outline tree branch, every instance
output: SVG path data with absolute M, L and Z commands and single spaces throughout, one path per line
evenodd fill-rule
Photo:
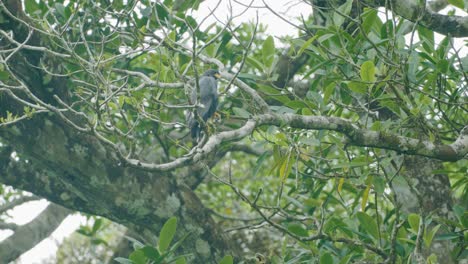
M 335 131 L 345 135 L 348 139 L 347 144 L 364 147 L 370 147 L 391 150 L 404 154 L 423 156 L 444 161 L 456 161 L 464 158 L 468 153 L 468 126 L 463 129 L 456 141 L 448 145 L 438 144 L 425 140 L 410 138 L 382 131 L 374 131 L 358 128 L 353 121 L 341 118 L 320 116 L 305 116 L 294 114 L 285 114 L 281 115 L 271 114 L 264 114 L 256 116 L 249 120 L 240 128 L 235 130 L 222 132 L 218 134 L 211 136 L 203 147 L 194 149 L 191 153 L 168 163 L 162 164 L 147 163 L 134 159 L 124 159 L 130 166 L 152 171 L 168 171 L 194 163 L 201 161 L 209 154 L 217 149 L 220 144 L 224 142 L 238 140 L 250 135 L 254 129 L 262 125 L 288 126 L 292 128 L 315 130 L 326 130 Z
M 34 195 L 32 196 L 22 196 L 18 198 L 13 200 L 10 202 L 6 203 L 1 206 L 0 207 L 0 214 L 17 206 L 29 201 L 32 201 L 42 199 L 39 197 Z
M 423 3 L 419 4 L 413 0 L 392 0 L 390 6 L 387 7 L 391 9 L 398 15 L 413 22 L 419 22 L 421 25 L 441 34 L 446 35 L 450 35 L 454 37 L 468 37 L 468 16 L 463 17 L 461 16 L 451 16 L 435 13 L 426 8 Z M 387 0 L 381 0 L 379 1 L 364 1 L 371 6 L 376 6 L 385 7 Z
M 5 229 L 9 229 L 15 231 L 18 227 L 19 226 L 13 223 L 8 223 L 0 222 L 0 230 Z
M 0 262 L 7 263 L 14 260 L 24 253 L 32 248 L 41 241 L 49 236 L 72 211 L 52 203 L 37 217 L 32 221 L 25 225 L 17 227 L 14 234 L 0 243 Z

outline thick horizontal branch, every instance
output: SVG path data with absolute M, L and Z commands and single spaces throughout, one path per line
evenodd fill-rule
M 410 0 L 391 0 L 389 6 L 395 13 L 402 17 L 411 21 L 420 23 L 421 25 L 441 34 L 446 35 L 450 35 L 454 37 L 468 37 L 468 16 L 463 17 L 461 16 L 452 16 L 435 13 L 425 8 L 424 1 L 419 5 L 420 1 Z M 385 6 L 388 1 L 384 0 L 378 1 L 364 1 L 371 6 Z
M 294 128 L 298 128 L 318 130 L 332 130 L 343 134 L 348 137 L 350 145 L 366 147 L 372 147 L 391 150 L 401 153 L 428 157 L 444 161 L 456 161 L 464 158 L 468 153 L 468 126 L 463 129 L 455 142 L 449 145 L 437 144 L 429 141 L 405 137 L 382 131 L 374 131 L 358 128 L 352 121 L 344 119 L 338 118 L 318 116 L 304 116 L 292 114 L 278 115 L 263 115 L 258 117 L 259 123 L 265 124 L 282 125 L 288 125 Z
M 447 145 L 441 144 L 436 144 L 430 141 L 410 138 L 382 131 L 374 131 L 358 128 L 354 122 L 349 120 L 335 117 L 315 116 L 306 116 L 294 114 L 284 114 L 280 115 L 272 114 L 262 114 L 254 117 L 246 122 L 241 128 L 234 130 L 222 132 L 214 135 L 209 138 L 205 145 L 200 148 L 196 148 L 189 154 L 168 163 L 162 164 L 145 163 L 134 159 L 129 159 L 125 160 L 130 166 L 152 171 L 168 171 L 201 161 L 210 153 L 214 151 L 224 142 L 238 140 L 248 136 L 258 127 L 262 125 L 288 126 L 292 128 L 314 130 L 328 130 L 340 133 L 347 137 L 347 144 L 362 147 L 370 147 L 391 150 L 404 154 L 423 156 L 444 161 L 456 161 L 464 158 L 468 153 L 468 126 L 462 130 L 457 140 L 451 144 Z

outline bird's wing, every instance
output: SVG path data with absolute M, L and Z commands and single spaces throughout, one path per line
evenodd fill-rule
M 213 95 L 209 95 L 201 98 L 201 103 L 202 103 L 204 107 L 199 109 L 199 113 L 203 120 L 205 121 L 209 119 L 214 113 L 216 111 L 217 103 L 217 99 L 216 101 Z
M 214 77 L 206 76 L 202 76 L 199 81 L 200 93 L 200 97 L 204 97 L 206 95 L 217 95 L 217 82 L 215 78 Z
M 217 82 L 215 78 L 211 77 L 203 76 L 200 80 L 199 84 L 200 88 L 200 102 L 204 107 L 198 110 L 200 115 L 204 121 L 208 120 L 214 113 L 216 111 L 218 103 Z

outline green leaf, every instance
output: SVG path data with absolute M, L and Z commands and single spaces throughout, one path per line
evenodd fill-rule
M 332 33 L 328 33 L 323 35 L 322 35 L 318 38 L 318 42 L 322 43 L 323 42 L 329 39 L 330 38 L 334 37 L 337 35 Z
M 460 222 L 464 228 L 468 228 L 468 211 L 465 211 L 461 217 L 460 218 Z
M 373 62 L 373 61 L 370 60 L 365 62 L 361 65 L 360 75 L 362 80 L 366 82 L 375 82 L 376 78 L 375 75 L 376 69 L 375 71 L 375 66 Z
M 352 91 L 357 93 L 366 94 L 368 90 L 368 86 L 361 82 L 359 82 L 352 81 L 347 83 L 346 82 L 347 87 Z
M 266 151 L 257 159 L 256 164 L 253 171 L 253 176 L 255 177 L 259 171 L 262 165 L 267 158 L 272 154 Z
M 130 260 L 125 258 L 119 257 L 117 258 L 114 259 L 114 260 L 119 263 L 124 264 L 132 264 L 134 263 Z
M 365 210 L 367 203 L 369 193 L 370 189 L 370 185 L 367 185 L 367 186 L 363 193 L 361 203 L 361 210 L 364 211 L 365 211 Z
M 141 249 L 135 251 L 130 254 L 129 258 L 132 262 L 134 264 L 146 264 L 146 258 L 143 252 L 143 251 L 139 250 Z
M 375 238 L 378 239 L 378 234 L 379 232 L 376 220 L 364 212 L 358 212 L 356 213 L 361 226 L 364 230 Z
M 344 4 L 338 7 L 336 12 L 333 13 L 333 21 L 336 26 L 340 27 L 344 22 L 346 17 L 345 16 L 349 15 L 352 7 L 353 0 L 347 0 Z
M 333 258 L 331 254 L 327 252 L 328 253 L 324 253 L 320 258 L 320 264 L 333 264 L 334 262 Z
M 283 94 L 279 91 L 276 89 L 272 87 L 267 85 L 257 84 L 260 91 L 266 94 L 266 96 L 273 98 L 275 100 L 279 101 L 285 105 L 286 104 L 291 101 L 291 99 L 287 97 L 289 96 Z
M 173 44 L 176 40 L 176 33 L 175 31 L 171 31 L 167 36 L 167 39 L 171 40 L 167 42 L 169 43 L 166 44 L 168 44 L 172 47 Z
M 420 216 L 416 214 L 412 213 L 408 215 L 408 222 L 410 226 L 412 231 L 416 234 L 418 233 L 419 228 Z
M 446 233 L 448 234 L 444 234 L 436 236 L 436 241 L 449 240 L 460 239 L 461 235 L 457 233 Z
M 345 264 L 349 263 L 350 260 L 353 256 L 353 254 L 349 254 L 347 255 L 340 260 L 339 264 Z
M 162 228 L 162 229 L 160 233 L 159 240 L 159 249 L 161 253 L 164 253 L 168 248 L 170 244 L 171 243 L 176 231 L 177 222 L 177 218 L 172 216 L 169 220 L 168 219 Z
M 311 110 L 307 108 L 303 108 L 302 110 L 301 108 L 302 115 L 308 115 L 310 116 L 315 114 L 311 111 Z
M 175 262 L 177 264 L 186 264 L 187 263 L 185 257 L 181 256 L 183 257 L 179 257 Z
M 342 192 L 342 188 L 345 181 L 345 178 L 340 178 L 337 189 L 340 194 Z
M 141 249 L 141 250 L 148 259 L 153 260 L 157 260 L 160 256 L 160 254 L 157 249 L 151 246 L 146 246 L 142 248 Z
M 175 242 L 166 253 L 164 253 L 163 257 L 165 257 L 175 252 L 184 242 L 192 233 L 192 231 L 188 231 L 190 232 L 185 233 L 182 238 Z M 186 256 L 185 254 L 184 256 Z
M 58 14 L 60 15 L 64 18 L 66 18 L 65 12 L 65 8 L 63 4 L 59 3 L 55 3 L 55 8 Z
M 248 56 L 247 55 L 246 60 L 247 64 L 254 67 L 259 70 L 262 71 L 263 71 L 263 65 L 259 61 L 252 57 Z
M 281 165 L 279 169 L 279 175 L 281 180 L 284 181 L 289 175 L 292 169 L 293 160 L 292 160 L 291 156 L 292 156 L 290 151 L 288 154 L 289 155 L 286 155 L 282 161 Z
M 8 80 L 10 77 L 9 73 L 5 71 L 0 71 L 0 80 L 5 81 L 3 80 Z
M 334 93 L 335 89 L 336 86 L 334 82 L 332 82 L 325 87 L 323 99 L 324 100 L 324 104 L 327 104 L 331 95 Z
M 214 43 L 212 44 L 207 46 L 205 49 L 206 54 L 211 57 L 216 57 L 217 50 L 218 46 Z M 247 58 L 248 60 L 248 57 Z
M 418 67 L 420 59 L 420 58 L 417 53 L 413 52 L 412 52 L 409 57 L 408 62 L 408 69 L 407 71 L 408 79 L 413 82 L 417 82 L 416 75 L 419 70 Z
M 107 241 L 99 238 L 91 238 L 91 243 L 94 245 L 100 245 L 98 244 L 108 245 Z
M 101 218 L 97 218 L 94 223 L 92 229 L 92 234 L 97 234 L 95 233 L 99 230 L 103 223 L 103 219 Z
M 38 3 L 35 2 L 37 1 L 24 1 L 25 9 L 26 12 L 30 14 L 33 14 L 34 12 L 39 10 L 40 12 L 40 8 Z
M 144 244 L 143 244 L 137 240 L 133 238 L 128 236 L 123 236 L 127 239 L 132 242 L 133 248 L 135 249 L 139 249 L 144 247 Z
M 436 226 L 430 231 L 429 232 L 425 232 L 424 237 L 425 246 L 429 248 L 435 235 L 439 229 L 441 225 L 440 224 Z
M 363 20 L 362 25 L 363 31 L 367 34 L 373 30 L 373 28 L 376 33 L 380 30 L 383 23 L 382 22 L 378 15 L 378 11 L 376 9 L 372 8 L 364 8 L 365 12 L 361 15 Z
M 449 62 L 445 59 L 441 59 L 441 60 L 437 62 L 437 69 L 439 72 L 444 74 L 447 73 L 448 70 L 450 65 L 449 66 Z
M 307 237 L 308 235 L 308 231 L 301 225 L 296 223 L 292 223 L 288 225 L 287 229 L 292 233 L 302 237 Z
M 448 3 L 457 7 L 463 10 L 464 10 L 464 1 L 462 0 L 448 0 Z
M 429 264 L 434 264 L 439 263 L 437 259 L 437 255 L 433 253 L 427 258 L 427 259 L 426 263 Z
M 243 118 L 248 118 L 252 115 L 246 110 L 241 108 L 235 107 L 232 108 L 232 109 L 235 115 Z
M 313 41 L 317 39 L 320 35 L 317 34 L 307 40 L 301 47 L 298 52 L 296 56 L 300 56 L 305 50 L 306 49 L 311 45 Z
M 432 30 L 430 30 L 422 26 L 419 26 L 418 29 L 418 35 L 421 40 L 422 40 L 422 44 L 427 53 L 431 53 L 434 49 L 434 31 Z
M 274 40 L 272 36 L 268 36 L 266 40 L 264 42 L 262 48 L 262 53 L 263 63 L 267 68 L 271 68 L 271 67 L 273 64 L 275 52 L 275 47 Z
M 376 193 L 382 195 L 384 193 L 385 189 L 385 180 L 381 177 L 373 177 L 373 186 Z
M 218 263 L 221 264 L 233 264 L 233 257 L 231 255 L 228 255 L 224 256 L 222 260 Z

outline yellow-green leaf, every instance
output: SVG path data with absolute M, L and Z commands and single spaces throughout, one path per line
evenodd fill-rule
M 288 225 L 287 229 L 292 233 L 302 237 L 307 237 L 308 235 L 308 231 L 301 225 L 296 223 L 292 223 Z
M 286 179 L 291 171 L 293 162 L 291 158 L 291 152 L 289 152 L 289 153 L 283 160 L 281 166 L 279 170 L 280 179 L 283 181 Z
M 256 68 L 261 71 L 263 71 L 263 66 L 261 62 L 260 62 L 256 59 L 252 57 L 247 56 L 246 59 L 247 64 Z
M 301 47 L 298 52 L 297 56 L 300 56 L 305 50 L 306 49 L 311 45 L 313 41 L 319 37 L 320 35 L 317 34 L 307 40 Z
M 341 193 L 344 182 L 344 178 L 340 178 L 338 186 L 338 188 L 337 188 L 339 193 Z
M 146 260 L 146 258 L 143 251 L 139 250 L 137 250 L 133 252 L 129 255 L 129 261 L 130 259 L 132 263 L 137 264 L 145 264 Z
M 172 217 L 168 220 L 167 220 L 163 227 L 162 227 L 159 238 L 159 249 L 161 253 L 167 252 L 166 251 L 171 243 L 176 231 L 177 222 L 177 218 L 176 217 Z
M 352 81 L 347 83 L 346 82 L 347 87 L 352 91 L 358 93 L 364 94 L 367 93 L 368 89 L 367 85 L 363 84 L 365 83 Z
M 464 1 L 462 0 L 448 0 L 448 1 L 450 4 L 455 6 L 461 9 L 464 9 Z
M 369 60 L 369 61 L 364 62 L 361 66 L 360 75 L 361 75 L 361 79 L 366 82 L 375 82 L 376 79 L 375 74 L 376 71 L 375 68 L 374 62 Z
M 437 259 L 437 255 L 433 253 L 427 258 L 427 262 L 425 263 L 430 264 L 434 264 L 439 263 Z
M 430 231 L 429 232 L 425 232 L 424 237 L 425 246 L 429 248 L 435 235 L 439 229 L 441 225 L 440 224 L 436 226 Z
M 228 255 L 224 256 L 222 260 L 218 263 L 221 264 L 233 264 L 233 257 L 231 255 Z
M 275 47 L 274 40 L 272 36 L 268 36 L 266 40 L 264 42 L 262 48 L 262 52 L 263 64 L 268 68 L 270 68 L 272 66 L 274 59 L 275 51 Z
M 328 84 L 325 88 L 324 92 L 324 96 L 323 101 L 324 99 L 324 104 L 327 104 L 329 101 L 330 96 L 334 93 L 336 85 L 333 81 L 332 83 Z
M 419 229 L 420 216 L 416 214 L 412 213 L 408 215 L 408 222 L 410 226 L 412 231 L 417 234 Z

